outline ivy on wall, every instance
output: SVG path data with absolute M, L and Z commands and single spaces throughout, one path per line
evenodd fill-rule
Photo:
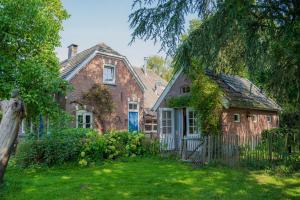
M 209 77 L 205 74 L 205 70 L 200 70 L 196 73 L 193 73 L 192 79 L 191 94 L 191 100 L 190 105 L 196 110 L 197 114 L 198 122 L 200 125 L 202 133 L 207 134 L 217 134 L 221 132 L 221 115 L 223 107 L 223 92 L 215 82 Z
M 191 105 L 191 95 L 186 95 L 182 96 L 178 96 L 170 97 L 167 101 L 167 107 L 172 108 L 177 108 L 190 107 Z

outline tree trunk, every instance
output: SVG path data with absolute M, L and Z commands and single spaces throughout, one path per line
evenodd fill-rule
M 0 182 L 4 181 L 3 180 L 4 173 L 10 156 L 11 151 L 18 134 L 19 128 L 25 113 L 24 109 L 24 105 L 23 102 L 18 98 L 16 97 L 9 100 L 0 101 L 0 108 L 1 108 L 3 112 L 3 116 L 0 125 Z

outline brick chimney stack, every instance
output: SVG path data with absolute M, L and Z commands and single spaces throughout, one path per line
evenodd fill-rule
M 72 44 L 68 46 L 68 59 L 72 58 L 73 56 L 77 54 L 78 45 L 74 44 Z

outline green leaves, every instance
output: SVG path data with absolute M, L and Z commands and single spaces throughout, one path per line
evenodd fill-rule
M 69 17 L 63 8 L 60 0 L 46 1 L 48 0 L 30 0 L 26 1 L 20 0 L 0 0 L 0 77 L 0 98 L 8 98 L 13 88 L 18 88 L 26 105 L 29 116 L 35 116 L 40 113 L 47 113 L 56 112 L 58 109 L 54 98 L 54 94 L 63 92 L 67 89 L 66 82 L 59 77 L 59 62 L 55 54 L 54 50 L 60 43 L 60 39 L 59 32 L 62 28 L 62 21 Z

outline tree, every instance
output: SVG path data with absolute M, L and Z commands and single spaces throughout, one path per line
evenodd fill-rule
M 160 56 L 156 55 L 148 57 L 147 68 L 151 69 L 153 71 L 161 77 L 166 80 L 169 81 L 172 75 L 172 71 L 171 67 L 168 66 L 167 61 Z
M 18 95 L 13 95 L 11 100 L 1 101 L 1 107 L 3 114 L 0 126 L 0 178 L 2 179 L 4 174 L 5 168 L 9 159 L 9 155 L 17 136 L 18 130 L 21 122 L 24 116 L 24 107 L 23 100 L 26 105 L 27 117 L 36 117 L 40 114 L 53 113 L 58 112 L 59 108 L 54 97 L 54 93 L 62 93 L 66 90 L 67 86 L 66 82 L 61 79 L 59 75 L 59 62 L 55 54 L 54 50 L 60 43 L 60 39 L 59 32 L 62 28 L 62 21 L 68 17 L 67 13 L 62 7 L 60 0 L 30 0 L 26 1 L 22 0 L 0 0 L 0 99 L 9 98 L 11 90 L 19 90 Z
M 283 105 L 290 104 L 300 113 L 300 58 L 299 54 L 300 46 L 300 24 L 299 20 L 300 16 L 300 2 L 292 0 L 276 0 L 272 1 L 264 0 L 224 0 L 220 1 L 216 0 L 175 0 L 157 1 L 135 0 L 133 6 L 135 10 L 130 16 L 130 26 L 134 29 L 132 35 L 132 42 L 137 38 L 148 39 L 161 40 L 163 49 L 168 48 L 168 53 L 175 56 L 175 66 L 179 67 L 190 68 L 193 59 L 199 60 L 202 65 L 217 72 L 224 72 L 234 74 L 238 74 L 242 72 L 249 71 L 250 78 L 259 82 Z M 186 40 L 181 40 L 180 35 L 184 34 L 184 28 L 185 18 L 188 13 L 196 13 L 201 21 L 201 26 L 190 32 Z M 204 69 L 200 65 L 199 70 Z
M 7 165 L 13 145 L 17 137 L 17 136 L 19 129 L 19 125 L 21 122 L 23 118 L 25 113 L 25 109 L 22 100 L 19 99 L 17 93 L 16 93 L 14 94 L 13 94 L 11 99 L 9 100 L 0 101 L 0 109 L 4 111 L 3 113 L 4 113 L 0 126 L 0 182 L 4 181 L 3 180 L 4 173 Z
M 31 0 L 27 1 L 21 0 L 0 0 L 0 77 L 0 98 L 9 98 L 10 92 L 14 89 L 18 89 L 21 97 L 25 103 L 28 117 L 34 117 L 40 114 L 44 114 L 58 111 L 58 107 L 54 98 L 54 93 L 64 92 L 67 87 L 66 82 L 60 78 L 59 69 L 59 61 L 55 53 L 55 47 L 59 46 L 60 42 L 59 32 L 62 28 L 62 21 L 68 17 L 67 13 L 63 8 L 60 0 L 46 1 L 48 0 Z

